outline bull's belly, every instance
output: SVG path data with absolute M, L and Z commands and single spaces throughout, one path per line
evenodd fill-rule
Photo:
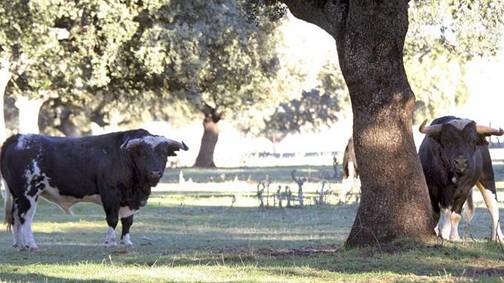
M 59 190 L 51 187 L 46 187 L 44 191 L 39 195 L 49 201 L 59 206 L 64 212 L 68 214 L 72 214 L 72 211 L 70 209 L 73 205 L 79 202 L 88 202 L 102 205 L 101 196 L 98 194 L 86 195 L 82 197 L 77 197 L 66 195 L 62 195 Z

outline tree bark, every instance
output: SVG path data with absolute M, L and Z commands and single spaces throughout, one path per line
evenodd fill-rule
M 27 134 L 25 133 L 37 134 L 40 132 L 39 129 L 38 120 L 41 106 L 48 98 L 36 98 L 32 99 L 25 97 L 18 97 L 15 104 L 19 111 L 19 133 Z
M 218 125 L 218 121 L 216 122 L 210 117 L 205 117 L 203 123 L 204 131 L 203 136 L 201 142 L 199 153 L 195 162 L 194 167 L 215 168 L 216 166 L 213 159 L 214 152 L 218 138 L 219 132 Z
M 351 232 L 345 244 L 350 247 L 359 246 L 372 246 L 402 238 L 411 238 L 422 241 L 431 238 L 433 234 L 433 225 L 432 212 L 427 188 L 414 143 L 412 132 L 412 114 L 415 103 L 415 98 L 407 80 L 403 64 L 403 48 L 408 25 L 408 1 L 402 0 L 378 1 L 315 1 L 287 0 L 286 3 L 296 17 L 307 20 L 320 26 L 330 33 L 336 41 L 340 66 L 350 93 L 353 113 L 353 134 L 356 156 L 360 171 L 362 198 Z

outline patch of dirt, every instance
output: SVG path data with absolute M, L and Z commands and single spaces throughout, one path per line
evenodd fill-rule
M 288 256 L 306 256 L 322 254 L 332 254 L 338 252 L 341 248 L 341 246 L 333 245 L 326 245 L 324 246 L 311 247 L 293 248 L 282 248 L 278 249 L 272 248 L 263 248 L 256 251 L 257 254 L 271 256 L 275 257 Z
M 477 268 L 471 269 L 465 272 L 464 276 L 469 277 L 477 277 L 481 276 L 496 277 L 500 277 L 504 276 L 504 266 L 499 266 L 501 267 L 485 268 Z

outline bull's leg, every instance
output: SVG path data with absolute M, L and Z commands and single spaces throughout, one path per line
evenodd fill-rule
M 27 196 L 27 198 L 30 204 L 30 208 L 26 211 L 24 223 L 21 226 L 21 228 L 23 235 L 25 247 L 32 251 L 35 251 L 39 249 L 34 239 L 32 230 L 32 226 L 33 218 L 35 214 L 37 206 L 37 198 L 36 196 L 30 197 L 32 196 Z
M 121 217 L 122 230 L 121 239 L 120 243 L 129 246 L 133 246 L 133 244 L 131 241 L 129 231 L 133 223 L 133 215 L 130 215 L 130 216 L 122 218 Z
M 108 226 L 109 226 L 107 231 L 106 236 L 104 243 L 107 247 L 115 246 L 117 245 L 116 240 L 116 234 L 115 229 L 117 225 L 118 221 L 118 208 L 117 210 L 111 209 L 105 209 L 106 215 L 106 219 Z
M 437 235 L 442 237 L 442 238 L 446 240 L 450 239 L 451 229 L 452 229 L 451 224 L 451 213 L 452 215 L 451 207 L 447 207 L 449 208 L 442 208 L 441 216 L 437 225 L 435 229 Z
M 484 186 L 479 182 L 476 185 L 482 194 L 483 198 L 491 216 L 492 224 L 492 230 L 490 240 L 504 242 L 504 236 L 500 227 L 499 218 L 499 209 L 495 189 L 488 188 Z
M 459 234 L 458 231 L 458 226 L 460 222 L 461 218 L 461 214 L 457 213 L 458 212 L 453 211 L 450 216 L 451 223 L 450 238 L 451 241 L 456 241 L 460 240 Z
M 24 243 L 24 239 L 22 231 L 22 225 L 21 223 L 25 221 L 24 217 L 21 216 L 25 213 L 21 213 L 19 208 L 18 201 L 15 201 L 13 205 L 13 223 L 12 227 L 13 241 L 13 247 L 17 248 L 24 249 L 25 245 Z

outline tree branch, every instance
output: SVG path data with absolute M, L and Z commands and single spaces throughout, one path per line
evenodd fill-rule
M 341 23 L 346 17 L 348 6 L 348 0 L 279 0 L 286 5 L 294 16 L 300 19 L 316 25 L 323 29 L 334 37 L 338 29 L 338 23 Z

